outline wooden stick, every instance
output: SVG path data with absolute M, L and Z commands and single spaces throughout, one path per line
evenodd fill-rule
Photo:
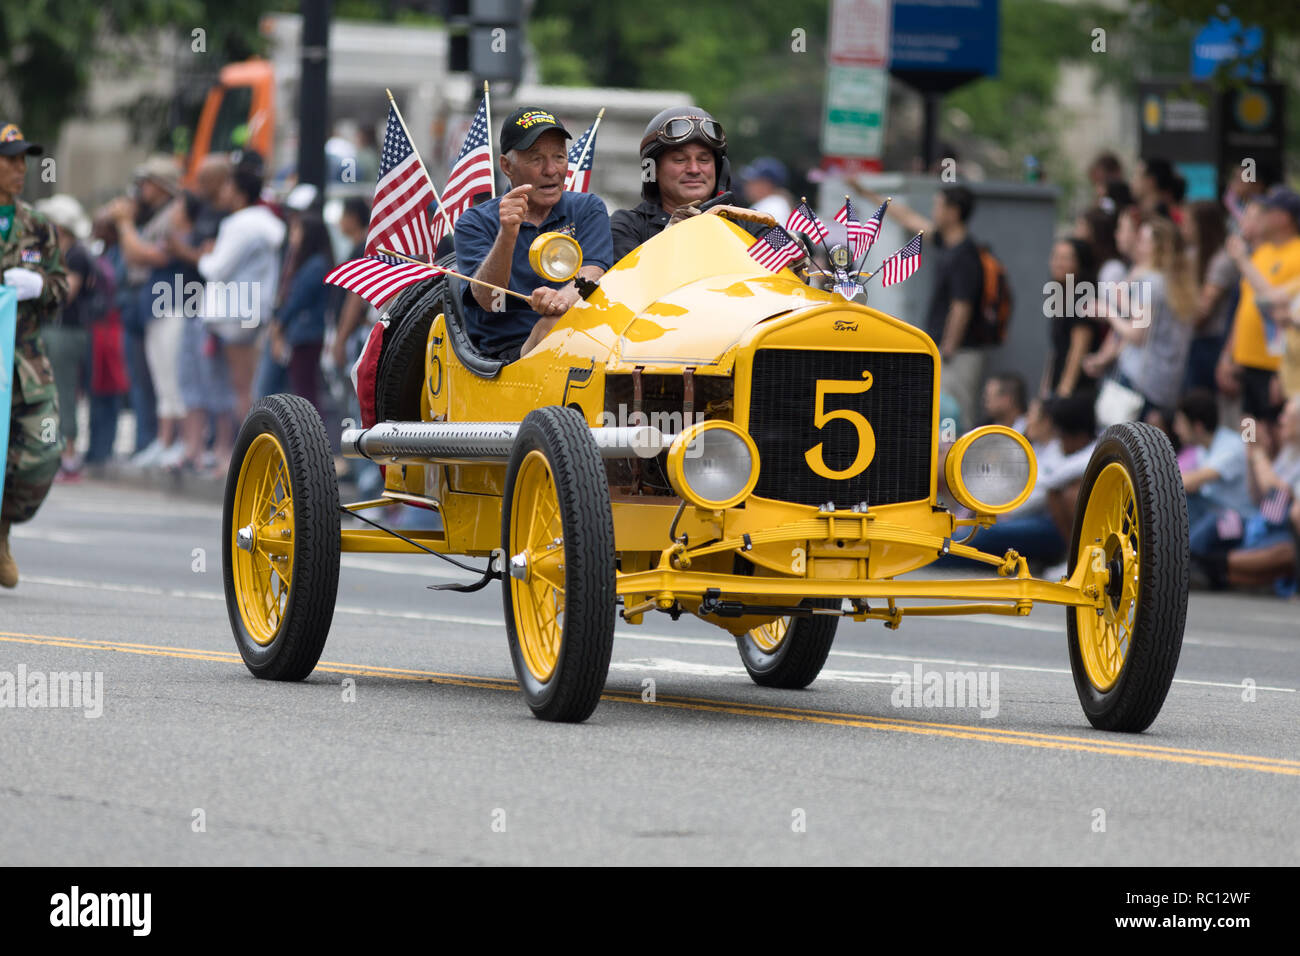
M 489 151 L 489 161 L 491 172 L 490 178 L 491 184 L 491 198 L 496 198 L 495 178 L 496 174 L 496 163 L 493 151 L 492 124 L 490 107 L 489 84 L 485 79 L 484 88 L 485 116 L 487 132 L 487 143 Z
M 596 119 L 592 127 L 590 136 L 585 144 L 576 164 L 572 176 L 566 178 L 565 189 L 566 191 L 570 189 L 573 179 L 577 174 L 586 158 L 588 151 L 594 142 L 598 128 L 605 112 L 605 108 L 603 106 L 599 111 Z
M 391 250 L 381 248 L 376 251 L 380 254 L 392 257 L 414 264 L 420 265 L 431 270 L 448 274 L 470 283 L 476 284 L 531 303 L 530 297 L 476 278 L 471 277 L 451 269 L 440 266 L 433 265 Z
M 420 156 L 393 96 L 391 90 L 385 89 L 401 126 L 411 144 L 417 159 L 434 195 L 439 210 L 446 226 L 448 235 L 452 234 L 453 230 L 452 224 L 443 205 L 441 198 Z M 435 250 L 430 250 L 431 258 Z

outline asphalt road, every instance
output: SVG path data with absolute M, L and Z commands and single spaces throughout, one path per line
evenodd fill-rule
M 1149 864 L 1296 864 L 1300 850 L 1300 607 L 1268 597 L 1193 595 L 1178 677 L 1157 723 L 1139 737 L 1095 732 L 1083 717 L 1070 676 L 1061 609 L 1042 607 L 1023 620 L 986 617 L 908 621 L 895 633 L 878 624 L 843 623 L 824 675 L 806 692 L 772 691 L 751 685 L 728 635 L 700 622 L 651 615 L 640 629 L 621 624 L 605 700 L 585 725 L 549 725 L 533 719 L 513 684 L 497 587 L 472 595 L 435 593 L 424 585 L 448 580 L 440 562 L 424 557 L 345 556 L 338 605 L 322 665 L 302 684 L 254 680 L 236 654 L 221 590 L 218 507 L 110 485 L 58 486 L 39 516 L 13 538 L 24 580 L 14 592 L 0 592 L 0 673 L 102 673 L 102 700 L 76 708 L 0 708 L 0 818 L 6 822 L 2 864 L 526 864 L 530 863 Z M 973 671 L 998 687 L 995 707 L 897 707 L 894 673 Z M 654 680 L 655 703 L 642 701 L 646 679 Z

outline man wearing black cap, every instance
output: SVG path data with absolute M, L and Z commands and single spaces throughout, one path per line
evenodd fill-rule
M 483 281 L 530 296 L 529 306 L 482 286 L 467 283 L 464 295 L 469 336 L 482 353 L 511 362 L 530 351 L 580 298 L 574 283 L 554 283 L 541 279 L 530 267 L 527 254 L 532 241 L 543 232 L 561 232 L 573 236 L 583 249 L 584 263 L 578 274 L 594 282 L 613 264 L 609 221 L 603 202 L 593 194 L 564 191 L 568 160 L 565 140 L 572 137 L 549 111 L 536 108 L 520 108 L 507 117 L 501 129 L 499 166 L 512 185 L 510 192 L 464 211 L 455 227 L 458 269 Z
M 21 523 L 33 517 L 46 496 L 59 467 L 62 444 L 58 426 L 57 393 L 53 374 L 40 334 L 40 326 L 55 316 L 66 298 L 68 285 L 58 246 L 57 233 L 48 220 L 19 199 L 25 180 L 28 155 L 40 155 L 42 147 L 25 141 L 17 125 L 0 123 L 0 269 L 4 285 L 15 291 L 18 299 L 8 445 L 6 452 L 3 500 L 0 504 L 0 586 L 13 588 L 18 582 L 18 569 L 9 549 L 8 534 L 11 523 Z

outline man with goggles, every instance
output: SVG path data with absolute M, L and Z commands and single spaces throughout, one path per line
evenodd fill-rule
M 726 151 L 726 138 L 721 126 L 707 111 L 694 106 L 668 108 L 654 117 L 647 126 L 641 144 L 642 202 L 632 209 L 617 210 L 610 218 L 615 261 L 667 227 L 699 213 L 701 204 L 730 189 L 730 169 Z

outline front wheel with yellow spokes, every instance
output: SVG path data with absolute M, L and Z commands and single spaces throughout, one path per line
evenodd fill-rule
M 332 457 L 321 419 L 312 404 L 297 396 L 272 395 L 254 404 L 236 440 L 225 491 L 222 536 L 223 575 L 228 613 L 239 651 L 250 671 L 259 678 L 298 681 L 309 675 L 319 659 L 332 621 L 339 571 L 341 542 L 338 492 Z
M 833 643 L 839 619 L 838 615 L 812 614 L 806 616 L 791 616 L 775 619 L 736 638 L 743 665 L 752 680 L 758 685 L 786 689 L 803 689 L 814 681 L 824 665 Z M 804 599 L 802 606 L 838 611 L 842 602 L 838 599 Z
M 1079 488 L 1069 562 L 1071 576 L 1079 562 L 1088 561 L 1101 588 L 1101 607 L 1067 608 L 1068 649 L 1077 692 L 1088 720 L 1099 729 L 1140 733 L 1156 719 L 1170 688 L 1180 653 L 1187 608 L 1189 551 L 1186 496 L 1172 446 L 1161 430 L 1142 423 L 1127 423 L 1109 427 L 1098 442 Z
M 597 706 L 605 684 L 613 643 L 616 603 L 616 576 L 612 512 L 605 470 L 598 449 L 582 416 L 572 409 L 552 406 L 532 411 L 522 422 L 507 471 L 502 530 L 508 573 L 503 576 L 503 596 L 511 658 L 526 699 L 535 716 L 545 720 L 577 722 L 587 719 Z

